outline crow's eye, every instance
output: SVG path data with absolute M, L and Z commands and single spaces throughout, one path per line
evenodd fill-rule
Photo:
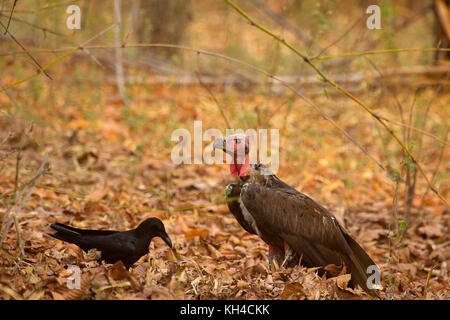
M 241 140 L 240 139 L 236 139 L 235 142 L 236 144 L 240 144 L 241 142 Z

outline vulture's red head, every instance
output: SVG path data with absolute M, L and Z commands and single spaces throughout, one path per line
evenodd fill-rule
M 227 153 L 232 156 L 232 161 L 230 165 L 230 171 L 232 175 L 239 176 L 247 176 L 249 168 L 249 159 L 248 155 L 249 151 L 249 138 L 244 134 L 234 134 L 223 138 L 219 138 L 214 141 L 213 146 L 214 149 L 219 149 Z

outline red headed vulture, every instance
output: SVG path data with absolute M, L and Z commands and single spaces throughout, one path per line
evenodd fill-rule
M 235 134 L 224 138 L 219 138 L 215 140 L 213 145 L 214 149 L 220 149 L 233 157 L 230 166 L 230 173 L 237 177 L 237 181 L 228 185 L 226 189 L 226 198 L 229 209 L 242 227 L 248 232 L 259 236 L 263 241 L 269 245 L 269 262 L 275 259 L 288 268 L 299 263 L 307 267 L 324 267 L 331 264 L 341 266 L 343 262 L 351 276 L 351 285 L 359 284 L 369 295 L 378 297 L 377 291 L 368 287 L 367 280 L 371 273 L 368 273 L 368 267 L 376 265 L 361 246 L 349 235 L 330 212 L 311 198 L 285 183 L 261 163 L 252 164 L 249 160 L 249 138 L 243 134 Z M 327 272 L 322 268 L 320 274 Z

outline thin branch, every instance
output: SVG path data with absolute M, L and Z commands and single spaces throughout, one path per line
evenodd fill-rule
M 309 58 L 309 60 L 323 60 L 343 57 L 358 56 L 381 54 L 393 53 L 410 52 L 450 52 L 450 48 L 401 48 L 397 49 L 376 50 L 368 51 L 363 51 L 347 53 L 335 55 L 323 56 L 316 58 Z M 159 47 L 176 48 L 178 45 L 165 44 L 142 43 L 138 44 L 123 44 L 119 46 L 97 45 L 88 46 L 84 46 L 83 49 L 100 49 L 123 48 L 152 47 Z M 29 50 L 30 53 L 53 53 L 64 52 L 71 49 L 73 47 L 65 47 L 63 48 L 45 49 L 41 49 Z M 25 54 L 21 51 L 11 51 L 7 52 L 0 53 L 0 56 L 8 56 L 12 55 Z
M 17 43 L 22 49 L 31 59 L 37 66 L 40 72 L 43 72 L 51 81 L 52 79 L 45 71 L 39 63 L 28 51 L 14 36 L 12 33 L 7 30 L 7 26 L 6 28 L 0 20 L 0 24 L 5 30 L 5 35 L 6 33 Z
M 15 150 L 12 150 L 0 156 L 0 160 L 2 160 L 15 153 L 18 150 L 13 149 Z M 10 132 L 9 133 L 5 138 L 0 144 L 0 145 L 4 143 L 9 138 Z
M 434 181 L 438 172 L 444 156 L 445 145 L 443 145 L 440 152 L 438 160 L 432 174 L 431 180 L 432 182 L 433 185 L 434 183 Z M 428 185 L 427 188 L 423 195 L 421 199 L 420 208 L 423 209 L 423 204 L 426 197 L 430 189 L 430 188 Z M 444 135 L 444 138 L 447 139 L 450 131 L 448 126 L 447 125 L 446 132 Z
M 23 206 L 27 201 L 32 194 L 38 180 L 41 175 L 46 173 L 46 165 L 48 158 L 48 152 L 44 156 L 44 157 L 40 167 L 36 173 L 33 177 L 25 186 L 21 192 L 15 197 L 13 206 L 9 207 L 3 219 L 2 226 L 3 230 L 1 234 L 0 241 L 0 246 L 2 245 L 5 238 L 12 223 L 15 223 L 18 237 L 17 241 L 21 252 L 21 257 L 24 256 L 22 239 L 21 238 L 20 228 L 18 225 L 16 217 L 19 212 L 21 211 Z M 15 205 L 18 201 L 28 190 L 28 192 L 22 199 L 16 208 L 14 212 L 10 215 L 11 208 Z
M 225 114 L 222 106 L 219 102 L 210 88 L 205 84 L 203 82 L 199 73 L 197 71 L 196 73 L 197 77 L 200 84 L 209 94 L 217 106 L 224 120 L 227 127 L 227 128 L 231 128 L 230 122 L 228 120 Z
M 432 187 L 431 182 L 421 166 L 409 149 L 400 139 L 395 132 L 364 103 L 345 89 L 326 76 L 309 58 L 298 50 L 287 41 L 266 28 L 257 23 L 245 12 L 232 1 L 230 0 L 224 0 L 232 7 L 252 25 L 270 36 L 284 45 L 301 58 L 306 63 L 327 83 L 332 87 L 336 89 L 355 102 L 359 105 L 379 123 L 383 126 L 396 141 L 417 167 L 431 189 L 442 201 L 448 207 L 448 202 L 436 189 Z
M 410 126 L 398 121 L 391 120 L 378 114 L 377 114 L 380 118 L 387 122 L 403 127 L 403 128 L 412 130 L 418 132 L 435 140 L 445 145 L 449 145 L 450 143 L 450 142 L 443 140 L 435 135 L 432 134 L 416 127 Z
M 381 54 L 391 53 L 414 52 L 450 52 L 450 48 L 399 48 L 397 49 L 390 49 L 372 50 L 355 52 L 345 53 L 333 55 L 326 55 L 318 57 L 318 56 L 309 59 L 311 60 L 324 60 L 337 58 L 348 57 Z
M 59 36 L 64 37 L 65 35 L 49 29 L 44 27 L 39 26 L 26 21 L 15 17 L 12 17 L 12 20 L 25 24 L 37 29 L 41 30 L 45 33 L 48 33 L 46 32 Z M 4 17 L 8 17 L 6 15 L 2 14 L 0 14 L 0 16 Z
M 307 38 L 299 28 L 293 24 L 282 15 L 272 10 L 267 6 L 260 0 L 252 0 L 253 4 L 263 12 L 270 18 L 274 21 L 279 24 L 284 28 L 295 35 L 297 39 L 309 46 L 311 44 L 311 40 L 307 39 Z
M 17 13 L 34 14 L 35 14 L 41 11 L 49 10 L 54 8 L 61 7 L 65 7 L 69 4 L 74 2 L 73 0 L 69 0 L 62 3 L 51 4 L 47 4 L 43 6 L 40 8 L 33 10 L 16 10 L 13 12 Z M 10 12 L 10 10 L 4 10 L 4 12 Z M 7 0 L 4 0 L 3 4 L 6 3 Z M 1 9 L 0 12 L 2 11 Z
M 357 20 L 339 37 L 329 45 L 321 50 L 319 53 L 319 54 L 312 58 L 310 58 L 310 60 L 319 59 L 324 52 L 325 52 L 331 47 L 335 45 L 351 32 L 365 17 L 365 14 L 362 16 Z
M 396 103 L 398 109 L 401 122 L 403 124 L 405 123 L 403 115 L 403 107 L 398 98 L 396 94 L 389 84 L 388 84 L 386 80 L 386 76 L 384 74 L 370 58 L 366 56 L 363 57 L 369 62 L 369 63 L 378 73 L 379 74 L 381 79 L 384 83 L 385 87 L 394 99 Z M 406 136 L 405 132 L 407 131 L 403 130 L 404 136 L 404 140 Z
M 432 104 L 440 93 L 443 87 L 444 83 L 444 82 L 448 80 L 450 76 L 450 71 L 447 71 L 445 77 L 441 83 L 436 89 L 434 93 L 427 106 L 423 116 L 422 117 L 424 120 L 421 126 L 423 130 L 425 130 L 427 125 L 428 119 L 428 114 Z M 421 158 L 422 156 L 422 139 L 418 142 L 420 143 L 419 148 L 419 156 L 417 157 Z
M 37 180 L 41 174 L 43 169 L 40 168 L 34 176 L 25 185 L 25 186 L 20 193 L 16 195 L 13 201 L 13 205 L 9 207 L 6 211 L 2 221 L 2 228 L 9 215 L 9 214 L 11 210 L 18 201 L 29 188 L 30 185 L 35 183 L 35 180 Z M 47 152 L 44 157 L 45 162 L 43 160 L 44 165 L 47 160 Z M 41 163 L 41 167 L 43 167 L 42 165 Z M 2 241 L 0 241 L 1 245 Z
M 115 51 L 115 66 L 117 87 L 119 92 L 120 98 L 124 104 L 126 102 L 125 88 L 124 81 L 123 62 L 122 51 L 118 47 Z M 122 21 L 121 20 L 121 0 L 114 0 L 114 20 L 117 26 L 114 30 L 114 37 L 116 45 L 120 45 L 122 41 L 121 40 Z
M 22 259 L 25 257 L 24 247 L 24 244 L 22 238 L 22 233 L 20 229 L 19 223 L 17 222 L 17 218 L 15 214 L 12 218 L 13 218 L 13 222 L 16 228 L 17 237 L 17 241 L 19 248 L 21 260 Z
M 14 198 L 15 198 L 18 188 L 19 175 L 20 167 L 21 154 L 21 150 L 20 149 L 17 151 L 16 160 L 16 169 L 15 180 L 13 194 Z
M 14 0 L 13 6 L 9 16 L 9 19 L 7 25 L 5 29 L 4 35 L 5 35 L 9 32 L 8 31 L 10 24 L 11 20 L 16 4 L 18 0 Z

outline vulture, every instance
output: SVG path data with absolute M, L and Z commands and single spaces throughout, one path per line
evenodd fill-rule
M 172 243 L 165 230 L 163 223 L 157 218 L 149 218 L 144 221 L 135 229 L 126 231 L 102 230 L 95 230 L 79 229 L 59 223 L 51 224 L 51 228 L 57 231 L 55 234 L 49 234 L 51 237 L 77 245 L 83 250 L 87 251 L 94 248 L 102 252 L 99 261 L 103 260 L 107 263 L 114 263 L 121 260 L 125 267 L 128 269 L 138 260 L 143 256 L 148 253 L 148 247 L 153 237 L 158 236 L 172 249 Z
M 216 139 L 213 144 L 213 149 L 219 149 L 231 155 L 233 160 L 230 165 L 230 171 L 232 175 L 237 177 L 237 181 L 228 185 L 225 191 L 226 202 L 231 212 L 241 226 L 248 232 L 259 236 L 269 247 L 268 257 L 269 263 L 274 259 L 286 267 L 292 267 L 299 263 L 307 267 L 320 267 L 319 275 L 328 274 L 325 267 L 332 264 L 340 267 L 344 263 L 347 270 L 351 275 L 350 286 L 357 284 L 369 294 L 374 297 L 379 297 L 376 291 L 367 287 L 368 272 L 368 266 L 377 266 L 361 246 L 349 235 L 330 212 L 311 198 L 282 181 L 265 166 L 260 163 L 253 164 L 249 163 L 249 137 L 243 134 L 235 134 L 226 137 Z

